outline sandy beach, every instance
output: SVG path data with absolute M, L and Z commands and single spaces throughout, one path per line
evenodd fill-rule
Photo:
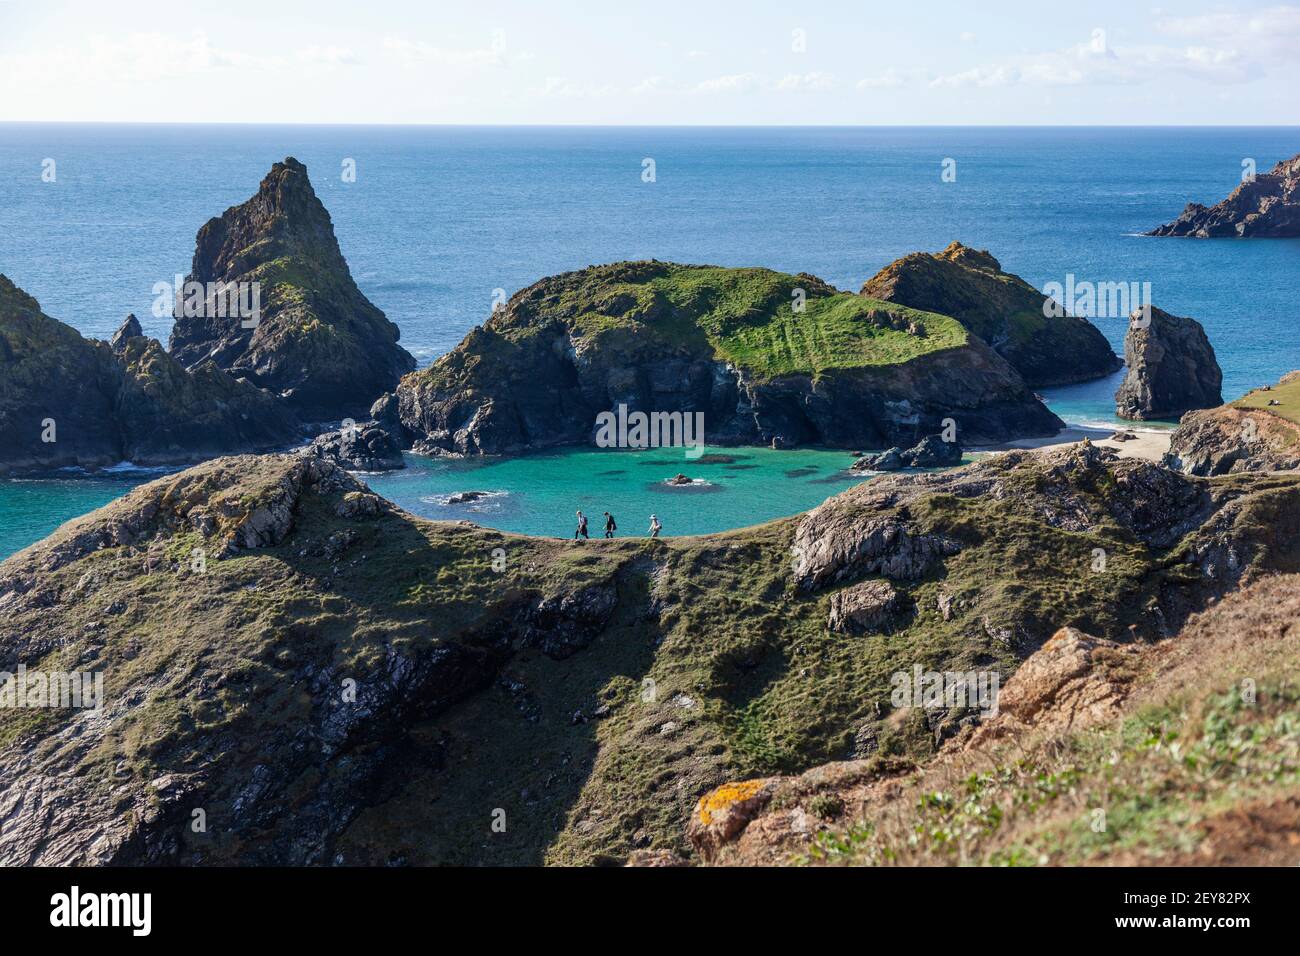
M 1108 429 L 1069 426 L 1053 437 L 1034 439 L 1023 439 L 997 445 L 971 448 L 972 453 L 994 453 L 1019 449 L 1043 449 L 1060 447 L 1077 443 L 1087 438 L 1096 445 L 1116 449 L 1121 457 L 1160 462 L 1170 447 L 1172 430 L 1155 430 L 1138 428 Z M 1111 436 L 1121 431 L 1135 437 L 1126 441 L 1113 440 Z

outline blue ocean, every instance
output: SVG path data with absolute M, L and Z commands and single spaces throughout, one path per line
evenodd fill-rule
M 991 251 L 1003 265 L 1039 288 L 1053 282 L 1149 282 L 1154 305 L 1201 321 L 1217 349 L 1227 399 L 1300 366 L 1300 241 L 1151 239 L 1139 234 L 1176 216 L 1188 200 L 1216 203 L 1239 182 L 1245 159 L 1262 171 L 1300 151 L 1300 128 L 689 128 L 184 126 L 0 124 L 0 271 L 38 299 L 45 312 L 94 337 L 107 338 L 131 311 L 149 334 L 166 341 L 171 318 L 152 315 L 155 284 L 188 272 L 196 231 L 209 218 L 249 197 L 273 162 L 291 154 L 306 164 L 360 288 L 402 329 L 402 342 L 424 365 L 448 350 L 489 314 L 498 289 L 508 294 L 546 275 L 613 260 L 649 258 L 812 273 L 852 291 L 884 265 L 913 250 L 937 251 L 954 240 Z M 433 517 L 463 517 L 525 533 L 567 534 L 574 500 L 599 497 L 589 450 L 522 463 L 417 464 L 411 472 L 371 482 L 408 508 Z M 844 486 L 845 454 L 810 450 L 761 455 L 713 481 L 716 493 L 695 495 L 666 533 L 700 533 L 798 512 Z M 0 558 L 150 476 L 128 474 L 0 483 Z M 1112 424 L 1115 379 L 1047 392 L 1050 407 L 1072 424 Z M 638 534 L 645 516 L 666 504 L 654 474 L 632 482 L 607 475 Z M 453 514 L 438 499 L 470 488 L 499 492 L 500 507 Z M 1123 316 L 1093 320 L 1122 352 Z

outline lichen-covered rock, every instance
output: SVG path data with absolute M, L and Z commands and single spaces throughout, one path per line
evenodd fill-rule
M 1061 425 L 1004 360 L 954 319 L 839 292 L 813 276 L 649 261 L 615 263 L 547 278 L 525 289 L 432 366 L 404 378 L 396 393 L 397 415 L 410 441 L 463 454 L 497 454 L 598 440 L 598 416 L 617 412 L 684 413 L 692 426 L 701 415 L 704 435 L 711 442 L 773 446 L 881 447 L 941 429 L 945 418 L 955 419 L 963 440 L 992 442 L 1015 436 L 1056 434 Z M 638 437 L 630 431 L 623 437 L 610 433 L 605 440 L 634 444 Z M 681 445 L 683 423 L 666 441 Z M 389 402 L 375 413 L 392 414 Z
M 886 266 L 862 287 L 863 295 L 954 317 L 1006 359 L 1031 387 L 1045 387 L 1095 379 L 1113 373 L 1121 365 L 1102 333 L 1084 318 L 1068 315 L 1045 295 L 1019 277 L 1003 271 L 996 257 L 954 242 L 939 253 L 912 253 Z
M 1151 306 L 1148 314 L 1142 310 L 1133 312 L 1125 342 L 1126 375 L 1116 394 L 1116 414 L 1122 418 L 1139 420 L 1177 418 L 1189 410 L 1214 407 L 1222 403 L 1222 373 L 1203 327 L 1195 319 L 1173 315 Z
M 827 625 L 830 631 L 859 634 L 875 634 L 887 629 L 890 618 L 899 610 L 901 596 L 895 587 L 886 580 L 871 580 L 852 585 L 834 594 L 831 599 Z
M 767 805 L 775 791 L 776 778 L 762 778 L 723 784 L 700 798 L 687 826 L 687 837 L 698 853 L 706 860 L 711 859 L 721 848 L 735 839 L 744 829 Z
M 1290 159 L 1279 162 L 1271 170 L 1238 185 L 1226 199 L 1211 207 L 1191 201 L 1177 219 L 1148 233 L 1153 236 L 1183 236 L 1201 238 L 1229 237 L 1252 238 L 1300 238 L 1300 154 Z
M 259 289 L 260 305 L 257 316 L 220 316 L 205 305 L 202 315 L 177 314 L 169 345 L 171 353 L 190 369 L 209 359 L 225 370 L 279 395 L 302 420 L 315 422 L 364 417 L 371 404 L 416 366 L 412 357 L 398 345 L 399 329 L 358 290 L 337 243 L 329 215 L 311 187 L 305 166 L 291 157 L 274 165 L 253 197 L 200 228 L 188 282 L 234 284 L 236 289 Z

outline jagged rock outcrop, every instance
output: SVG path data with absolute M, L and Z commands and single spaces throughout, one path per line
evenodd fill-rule
M 1181 236 L 1201 238 L 1231 237 L 1252 238 L 1300 238 L 1300 154 L 1276 164 L 1269 172 L 1256 175 L 1253 180 L 1241 183 L 1226 199 L 1211 207 L 1195 202 L 1189 203 L 1177 219 L 1148 233 L 1152 236 Z
M 1006 359 L 1031 387 L 1044 387 L 1085 381 L 1109 375 L 1120 367 L 1120 362 L 1102 333 L 1085 318 L 1067 315 L 1055 302 L 1019 277 L 1003 271 L 998 261 L 989 252 L 971 249 L 956 241 L 937 254 L 914 252 L 890 264 L 865 283 L 860 294 L 954 317 Z
M 1149 314 L 1140 309 L 1132 314 L 1125 342 L 1126 375 L 1116 394 L 1116 415 L 1133 420 L 1177 418 L 1189 410 L 1214 407 L 1222 403 L 1222 373 L 1213 349 L 1200 323 L 1191 318 L 1176 316 L 1150 305 Z
M 326 433 L 316 437 L 304 453 L 330 461 L 350 471 L 380 472 L 404 468 L 405 464 L 400 446 L 387 430 L 372 421 Z
M 1165 462 L 1168 466 L 1190 474 L 1207 476 L 1238 472 L 1265 471 L 1288 471 L 1300 469 L 1300 370 L 1285 375 L 1277 385 L 1256 389 L 1239 400 L 1217 408 L 1194 411 L 1184 415 L 1173 435 Z
M 115 352 L 121 352 L 129 340 L 133 338 L 143 336 L 143 330 L 138 320 L 134 314 L 129 314 L 126 319 L 110 339 L 110 345 Z
M 219 310 L 216 298 L 205 298 L 201 307 L 179 302 L 169 345 L 171 353 L 189 369 L 209 359 L 228 372 L 276 393 L 304 421 L 335 421 L 349 416 L 360 421 L 376 398 L 393 389 L 401 376 L 415 368 L 415 361 L 398 343 L 399 329 L 358 290 L 336 241 L 330 216 L 313 191 L 304 165 L 291 157 L 274 165 L 252 198 L 211 220 L 199 230 L 191 270 L 185 282 L 233 284 L 245 307 L 254 301 L 253 289 L 258 290 L 256 316 L 246 315 L 247 308 Z
M 859 634 L 874 634 L 886 630 L 891 617 L 900 610 L 901 595 L 886 579 L 859 582 L 832 595 L 827 625 L 831 631 Z
M 140 325 L 130 317 L 109 344 L 83 338 L 74 329 L 42 313 L 37 301 L 0 275 L 0 427 L 7 439 L 0 451 L 0 474 L 43 473 L 69 467 L 96 468 L 127 461 L 140 465 L 184 464 L 231 452 L 272 450 L 292 444 L 297 437 L 296 424 L 270 395 L 233 378 L 207 362 L 188 373 L 154 340 L 135 334 Z
M 951 318 L 840 293 L 813 276 L 792 276 L 761 269 L 728 269 L 651 261 L 615 263 L 544 279 L 513 296 L 506 307 L 431 367 L 406 377 L 392 399 L 372 413 L 383 422 L 394 406 L 408 440 L 463 454 L 497 454 L 597 440 L 599 415 L 625 407 L 630 413 L 679 412 L 701 416 L 708 441 L 783 447 L 808 443 L 837 447 L 882 447 L 941 430 L 945 419 L 955 419 L 963 442 L 992 442 L 1015 435 L 1052 435 L 1062 426 L 1005 361 Z
M 940 436 L 926 436 L 912 448 L 905 450 L 895 447 L 876 455 L 865 455 L 855 461 L 849 470 L 858 472 L 867 471 L 895 471 L 907 468 L 929 468 L 950 467 L 960 464 L 963 456 L 963 450 L 958 442 L 944 442 Z

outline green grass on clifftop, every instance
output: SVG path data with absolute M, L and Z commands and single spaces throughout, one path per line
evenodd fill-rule
M 538 285 L 556 284 L 558 295 L 543 295 L 535 308 L 527 309 L 529 321 L 562 315 L 577 333 L 588 336 L 625 328 L 662 337 L 676 345 L 707 345 L 717 357 L 747 369 L 760 379 L 792 374 L 816 374 L 829 369 L 894 365 L 934 352 L 966 345 L 970 336 L 954 319 L 836 290 L 812 276 L 787 274 L 760 268 L 730 268 L 653 263 L 620 263 L 572 273 Z M 509 335 L 510 320 L 496 327 Z

